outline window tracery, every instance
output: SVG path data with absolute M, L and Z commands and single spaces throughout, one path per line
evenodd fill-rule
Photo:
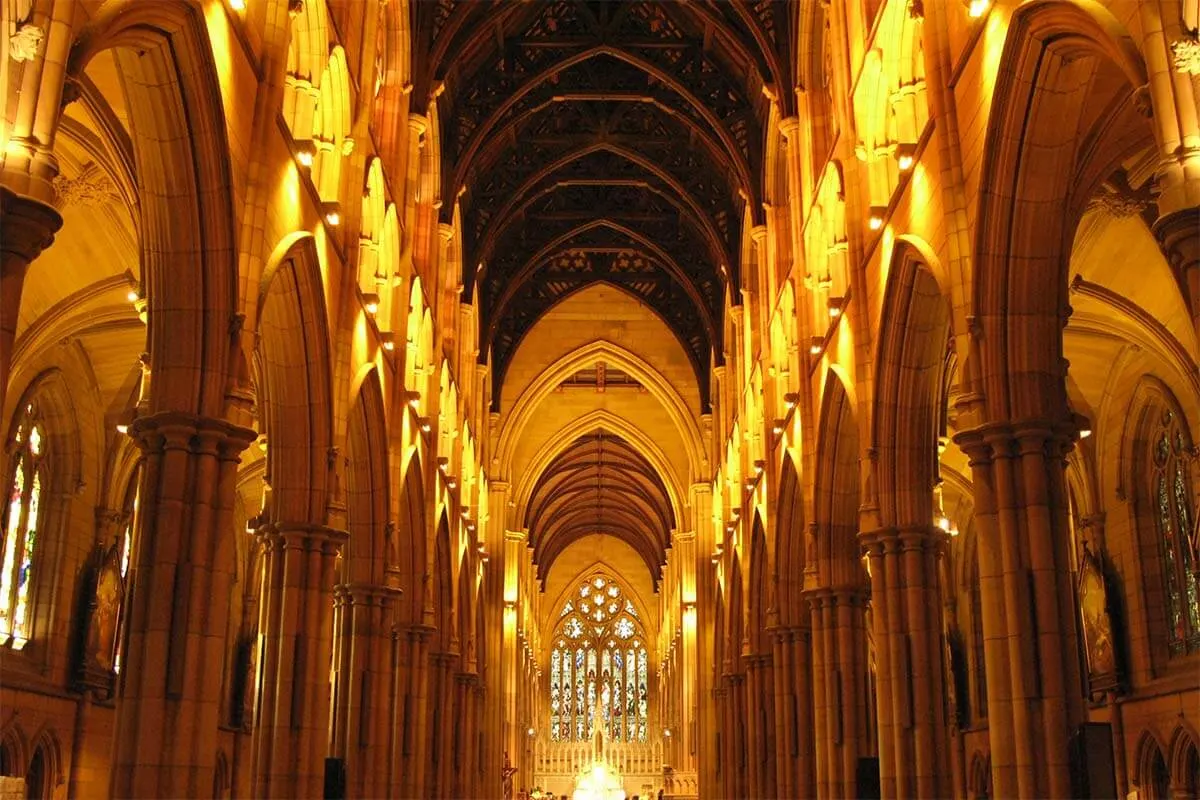
M 606 575 L 595 575 L 582 582 L 562 607 L 551 653 L 550 686 L 551 737 L 553 741 L 588 741 L 594 736 L 597 709 L 609 740 L 617 742 L 645 742 L 647 734 L 648 693 L 646 637 L 636 608 L 620 585 Z
M 1183 430 L 1175 413 L 1169 409 L 1163 411 L 1151 445 L 1151 494 L 1163 566 L 1163 583 L 1167 616 L 1169 653 L 1173 656 L 1200 651 L 1200 584 L 1189 538 L 1194 535 L 1194 519 L 1188 491 L 1190 484 L 1187 468 L 1190 447 L 1186 443 Z
M 3 560 L 0 564 L 0 645 L 7 645 L 16 650 L 22 649 L 30 639 L 32 618 L 31 606 L 36 550 L 39 539 L 40 508 L 45 480 L 44 473 L 45 439 L 34 404 L 30 403 L 26 407 L 13 442 L 8 502 L 4 508 L 3 531 Z

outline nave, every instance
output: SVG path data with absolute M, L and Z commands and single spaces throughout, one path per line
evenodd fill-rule
M 1200 798 L 1200 4 L 1198 0 L 4 0 L 0 5 L 0 431 L 0 798 L 470 798 L 602 800 L 724 798 Z

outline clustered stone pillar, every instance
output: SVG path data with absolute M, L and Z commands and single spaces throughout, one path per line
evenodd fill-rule
M 856 780 L 858 757 L 868 752 L 866 722 L 863 711 L 867 694 L 866 678 L 865 610 L 867 599 L 865 590 L 856 586 L 807 591 L 812 609 L 812 657 L 817 797 L 826 798 L 854 797 L 857 793 Z
M 770 683 L 772 659 L 770 654 L 753 654 L 745 657 L 748 704 L 748 722 L 747 743 L 750 756 L 748 774 L 751 797 L 773 797 L 778 794 L 774 758 L 774 740 L 776 733 L 775 707 L 772 701 L 773 687 Z
M 886 528 L 862 534 L 860 539 L 870 563 L 873 621 L 877 674 L 881 793 L 884 798 L 936 798 L 950 796 L 949 745 L 946 722 L 943 662 L 941 596 L 938 562 L 947 536 L 937 527 L 919 525 L 908 528 Z
M 478 716 L 476 702 L 479 682 L 476 674 L 469 671 L 461 671 L 454 674 L 455 699 L 453 723 L 448 725 L 452 730 L 454 740 L 452 766 L 453 772 L 451 797 L 471 797 L 473 788 L 472 773 L 475 768 L 473 757 L 477 735 L 477 722 Z
M 973 475 L 986 667 L 989 678 L 987 692 L 993 785 L 997 797 L 1068 797 L 1072 795 L 1068 746 L 1070 735 L 1083 719 L 1083 697 L 1077 643 L 1064 475 L 1065 455 L 1071 444 L 1071 431 L 1043 422 L 1016 424 L 988 424 L 956 435 L 955 440 L 969 456 Z
M 396 788 L 396 797 L 418 797 L 424 784 L 427 757 L 428 673 L 428 644 L 434 628 L 416 623 L 397 633 L 395 642 L 398 668 L 395 673 L 396 716 L 394 724 L 395 734 L 392 760 L 398 773 L 393 784 Z
M 255 439 L 255 433 L 224 421 L 166 411 L 134 421 L 129 432 L 145 454 L 140 495 L 138 546 L 133 567 L 126 662 L 113 769 L 113 795 L 119 797 L 168 797 L 199 796 L 212 791 L 229 603 L 234 571 L 233 510 L 239 454 Z
M 337 562 L 348 533 L 319 524 L 278 522 L 265 524 L 258 530 L 264 562 L 263 603 L 260 613 L 261 658 L 261 694 L 254 741 L 253 796 L 262 798 L 322 796 L 325 756 L 327 752 L 333 624 L 333 595 Z
M 447 797 L 450 793 L 452 763 L 454 759 L 455 733 L 457 716 L 455 710 L 456 681 L 454 665 L 457 659 L 457 653 L 441 652 L 432 655 L 430 659 L 432 668 L 429 683 L 433 699 L 432 724 L 428 731 L 432 743 L 429 758 L 432 773 L 427 784 L 429 797 Z
M 715 749 L 717 760 L 716 776 L 724 798 L 734 796 L 733 775 L 736 769 L 732 755 L 733 729 L 731 725 L 729 682 L 726 676 L 721 676 L 711 693 L 716 713 Z
M 62 218 L 56 210 L 42 202 L 17 194 L 0 185 L 0 399 L 5 398 L 18 319 L 24 278 L 29 266 L 53 241 L 54 236 L 62 224 Z
M 810 631 L 804 627 L 778 627 L 774 632 L 775 725 L 776 729 L 775 745 L 778 793 L 780 797 L 812 797 L 814 792 L 812 738 L 809 733 L 812 710 L 810 688 L 811 684 L 809 647 Z
M 346 584 L 337 587 L 335 594 L 334 626 L 339 633 L 335 641 L 334 664 L 338 666 L 334 698 L 332 755 L 342 758 L 346 766 L 348 795 L 361 797 L 383 797 L 388 795 L 394 779 L 397 762 L 388 757 L 391 733 L 393 686 L 392 618 L 394 604 L 401 590 L 383 586 L 360 584 Z

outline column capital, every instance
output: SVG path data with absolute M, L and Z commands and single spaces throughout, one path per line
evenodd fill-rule
M 790 143 L 794 140 L 800 129 L 800 122 L 798 116 L 794 115 L 781 119 L 778 124 L 780 132 Z
M 1065 417 L 1061 419 L 1041 418 L 1028 418 L 1020 420 L 988 422 L 955 434 L 953 440 L 967 454 L 972 466 L 986 464 L 998 458 L 1011 458 L 1052 447 L 1055 451 L 1066 452 L 1078 438 L 1079 426 L 1076 420 Z
M 394 600 L 399 599 L 403 593 L 401 589 L 389 587 L 385 585 L 362 583 L 346 583 L 335 586 L 335 597 L 354 605 L 389 607 Z
M 923 551 L 930 549 L 941 550 L 948 539 L 948 534 L 936 525 L 923 525 L 895 526 L 884 527 L 869 531 L 863 531 L 858 534 L 858 539 L 863 551 L 870 555 L 881 555 L 888 552 Z
M 237 461 L 240 455 L 258 436 L 253 430 L 241 427 L 222 419 L 201 416 L 186 412 L 166 411 L 135 419 L 129 426 L 129 435 L 143 451 L 149 453 L 169 449 L 186 449 L 193 452 L 208 451 L 219 456 L 222 460 Z
M 52 244 L 54 236 L 64 223 L 58 211 L 46 203 L 14 192 L 0 185 L 0 261 L 0 268 L 6 276 L 13 270 L 23 270 L 44 250 Z
M 417 643 L 428 641 L 436 631 L 437 629 L 433 626 L 422 623 L 415 623 L 402 628 L 401 632 L 406 633 L 411 642 Z
M 836 587 L 819 587 L 814 589 L 806 590 L 804 594 L 814 609 L 825 607 L 835 607 L 841 605 L 846 605 L 854 607 L 862 607 L 866 605 L 869 599 L 870 592 L 867 586 L 838 586 Z
M 286 521 L 275 521 L 266 523 L 258 528 L 259 539 L 273 542 L 283 549 L 318 550 L 332 555 L 342 548 L 348 538 L 348 532 L 317 523 Z

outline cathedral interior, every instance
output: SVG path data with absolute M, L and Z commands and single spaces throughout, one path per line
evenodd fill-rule
M 0 798 L 467 798 L 585 800 L 732 798 L 1200 798 L 1200 0 L 0 0 L 0 434 Z

